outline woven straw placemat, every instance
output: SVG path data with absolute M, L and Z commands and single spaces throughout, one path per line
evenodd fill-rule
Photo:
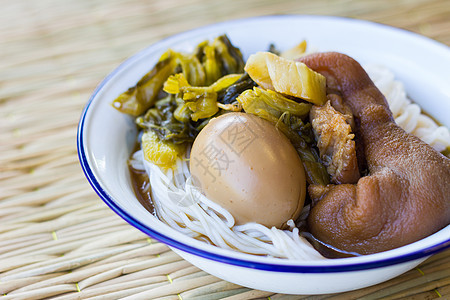
M 411 30 L 450 45 L 450 2 L 417 0 L 403 1 L 382 0 L 378 1 L 262 1 L 142 0 L 124 1 L 75 0 L 71 1 L 43 0 L 0 0 L 0 299 L 37 299 L 54 297 L 58 299 L 115 299 L 119 298 L 166 299 L 362 299 L 396 298 L 425 299 L 450 297 L 450 251 L 445 251 L 430 258 L 417 268 L 382 284 L 348 293 L 314 296 L 290 296 L 252 290 L 229 283 L 207 274 L 182 259 L 162 244 L 146 236 L 115 215 L 95 194 L 83 176 L 76 154 L 76 133 L 79 116 L 91 93 L 104 76 L 125 59 L 145 47 L 169 35 L 219 21 L 268 14 L 318 14 L 343 16 L 371 20 Z

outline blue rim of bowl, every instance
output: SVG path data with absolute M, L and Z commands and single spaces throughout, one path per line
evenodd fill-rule
M 82 168 L 85 175 L 93 189 L 106 204 L 118 215 L 131 225 L 153 238 L 167 245 L 188 253 L 217 262 L 243 267 L 276 272 L 299 273 L 326 273 L 354 271 L 385 267 L 418 259 L 423 258 L 444 250 L 450 247 L 450 238 L 447 240 L 433 246 L 410 253 L 375 261 L 358 263 L 327 266 L 319 265 L 294 265 L 256 262 L 238 258 L 234 258 L 204 250 L 202 250 L 178 241 L 155 230 L 143 224 L 138 220 L 131 216 L 116 203 L 111 195 L 104 190 L 94 174 L 85 153 L 84 140 L 84 126 L 87 113 L 92 103 L 97 95 L 108 82 L 119 72 L 137 60 L 155 45 L 151 45 L 129 58 L 123 62 L 109 74 L 105 78 L 96 88 L 91 96 L 82 112 L 78 126 L 77 137 L 77 147 L 78 157 Z M 405 32 L 430 41 L 441 46 L 441 44 L 433 40 L 417 34 L 401 29 L 385 25 L 363 20 L 355 20 L 341 17 L 319 16 L 306 16 L 309 18 L 319 18 L 349 20 L 357 22 L 370 23 L 383 26 L 392 29 Z M 279 15 L 275 16 L 266 16 L 238 19 L 214 24 L 217 25 L 224 25 L 243 21 L 260 20 L 266 18 L 271 18 L 306 17 L 301 15 Z M 210 25 L 183 32 L 160 40 L 157 44 L 162 42 L 190 32 L 192 33 L 215 25 Z

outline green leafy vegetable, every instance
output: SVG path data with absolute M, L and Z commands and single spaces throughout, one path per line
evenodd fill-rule
M 219 94 L 218 101 L 221 103 L 226 104 L 230 104 L 236 101 L 236 98 L 244 91 L 248 89 L 251 89 L 256 86 L 256 84 L 250 77 L 246 72 L 245 74 L 240 77 L 237 81 L 226 89 L 223 93 Z
M 299 117 L 289 115 L 289 113 L 285 113 L 280 118 L 276 126 L 288 137 L 293 145 L 296 149 L 304 165 L 308 183 L 315 184 L 325 185 L 329 183 L 330 179 L 325 166 L 321 163 L 321 159 L 315 146 L 315 140 L 311 125 L 309 122 L 305 124 Z
M 169 50 L 164 56 L 164 58 L 157 63 L 154 68 L 138 81 L 136 85 L 130 88 L 115 99 L 112 104 L 115 108 L 122 112 L 136 117 L 144 113 L 148 109 L 153 106 L 163 85 L 166 80 L 174 71 L 176 64 L 173 53 Z
M 143 129 L 155 131 L 160 141 L 168 141 L 178 145 L 186 142 L 192 142 L 198 133 L 201 123 L 190 122 L 190 118 L 185 122 L 179 120 L 175 118 L 176 111 L 179 106 L 174 95 L 170 95 L 157 101 L 154 107 L 148 110 L 145 115 L 138 117 L 136 120 L 137 125 Z
M 168 79 L 170 75 L 181 73 L 189 84 L 196 87 L 209 86 L 225 75 L 236 73 L 243 73 L 244 61 L 240 50 L 232 45 L 226 34 L 215 38 L 212 42 L 206 41 L 199 44 L 193 54 L 187 54 L 170 50 L 166 51 L 152 70 L 145 75 L 136 85 L 130 88 L 115 99 L 112 104 L 115 108 L 122 112 L 136 117 L 145 113 L 149 108 L 153 107 L 156 101 L 162 97 L 161 93 L 164 82 Z M 206 107 L 210 108 L 211 100 L 205 102 L 202 106 L 197 103 L 197 107 Z M 178 117 L 182 115 L 185 121 L 186 114 L 178 113 Z M 178 108 L 179 112 L 183 110 L 186 112 L 185 108 Z
M 220 58 L 222 65 L 222 75 L 230 74 L 235 73 L 242 73 L 245 65 L 241 52 L 238 48 L 234 47 L 226 35 L 223 35 L 216 38 L 213 43 Z
M 183 74 L 176 74 L 169 77 L 164 85 L 164 91 L 171 94 L 180 94 L 177 96 L 185 102 L 180 110 L 181 110 L 187 113 L 186 108 L 187 108 L 192 112 L 191 117 L 192 121 L 197 121 L 200 119 L 209 118 L 216 114 L 219 110 L 217 103 L 217 97 L 219 92 L 227 88 L 238 80 L 242 76 L 238 74 L 231 74 L 222 77 L 211 85 L 206 87 L 191 86 L 187 81 Z

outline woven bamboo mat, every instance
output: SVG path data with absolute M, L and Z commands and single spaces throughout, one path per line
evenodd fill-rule
M 83 299 L 91 297 L 97 299 L 137 298 L 148 299 L 363 299 L 395 298 L 426 299 L 450 297 L 450 251 L 437 254 L 415 269 L 387 282 L 361 290 L 341 294 L 314 296 L 292 296 L 256 291 L 223 281 L 198 269 L 182 259 L 163 245 L 136 230 L 113 213 L 95 194 L 83 176 L 76 154 L 76 132 L 79 116 L 92 91 L 102 78 L 126 58 L 150 44 L 175 33 L 219 21 L 260 15 L 289 13 L 337 15 L 371 20 L 415 31 L 450 45 L 450 2 L 417 0 L 403 1 L 382 0 L 378 1 L 270 1 L 134 0 L 78 0 L 68 1 L 46 0 L 0 0 L 0 299 Z

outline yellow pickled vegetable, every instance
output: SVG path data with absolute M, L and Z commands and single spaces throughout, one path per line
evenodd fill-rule
M 256 83 L 265 89 L 273 90 L 282 94 L 297 97 L 317 105 L 323 105 L 326 101 L 326 78 L 322 75 L 314 71 L 302 63 L 286 59 L 269 52 L 259 52 L 250 56 L 245 66 L 245 70 Z
M 203 66 L 195 55 L 191 55 L 179 53 L 177 53 L 176 57 L 176 61 L 181 68 L 183 74 L 187 80 L 191 84 L 200 86 L 205 84 L 206 76 Z
M 305 54 L 307 46 L 307 44 L 305 40 L 303 40 L 303 41 L 292 48 L 289 49 L 282 52 L 281 52 L 280 56 L 287 59 L 293 60 L 298 58 Z
M 204 62 L 203 62 L 206 78 L 206 84 L 204 85 L 210 85 L 222 76 L 222 71 L 220 62 L 217 57 L 216 50 L 214 46 L 209 44 L 204 47 L 203 53 L 204 51 Z
M 233 84 L 242 77 L 242 74 L 230 74 L 222 77 L 209 86 L 203 87 L 195 86 L 191 86 L 186 79 L 183 74 L 179 73 L 180 74 L 171 75 L 164 84 L 163 90 L 170 94 L 181 94 L 181 98 L 186 103 L 176 112 L 185 111 L 187 107 L 192 112 L 191 117 L 192 121 L 197 121 L 200 119 L 211 117 L 219 111 L 217 100 L 218 93 L 223 90 L 224 90 Z
M 255 86 L 253 89 L 249 89 L 241 93 L 236 99 L 242 106 L 245 112 L 257 115 L 269 121 L 277 122 L 283 113 L 288 113 L 291 115 L 304 118 L 308 115 L 312 104 L 303 102 L 301 103 L 291 100 L 276 92 L 271 90 L 264 90 Z
M 143 133 L 141 143 L 142 141 L 142 149 L 144 154 L 144 158 L 148 161 L 160 167 L 165 169 L 172 168 L 175 164 L 177 157 L 182 155 L 184 152 L 187 144 L 175 144 L 171 142 L 167 141 L 161 141 L 158 137 L 156 133 L 151 130 L 147 130 L 147 131 Z

